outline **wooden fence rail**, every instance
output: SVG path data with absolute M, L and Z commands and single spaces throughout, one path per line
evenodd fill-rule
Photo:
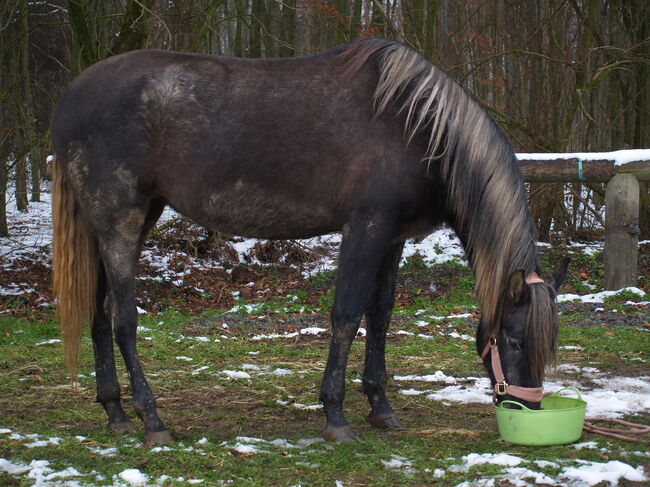
M 607 183 L 605 202 L 606 215 L 605 222 L 605 289 L 612 290 L 637 285 L 637 272 L 639 227 L 640 182 L 650 182 L 650 160 L 642 160 L 620 163 L 615 159 L 600 159 L 567 156 L 548 159 L 535 158 L 534 155 L 520 154 L 519 159 L 520 165 L 525 181 L 537 183 L 562 182 Z

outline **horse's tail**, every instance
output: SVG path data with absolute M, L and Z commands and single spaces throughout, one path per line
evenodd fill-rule
M 96 239 L 81 213 L 79 204 L 75 198 L 62 161 L 56 158 L 53 167 L 52 210 L 53 226 L 53 280 L 54 294 L 58 301 L 57 308 L 57 316 L 63 335 L 66 364 L 72 379 L 76 376 L 79 351 L 82 331 L 85 324 L 92 321 L 95 309 L 95 302 L 99 257 Z

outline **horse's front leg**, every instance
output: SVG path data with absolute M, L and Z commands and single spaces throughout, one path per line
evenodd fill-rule
M 404 242 L 400 242 L 391 246 L 384 258 L 376 277 L 374 289 L 371 294 L 366 317 L 366 325 L 367 329 L 365 363 L 363 381 L 363 388 L 372 408 L 367 421 L 376 428 L 397 429 L 404 427 L 397 418 L 386 396 L 386 389 L 387 378 L 385 360 L 385 354 L 386 336 L 391 317 L 391 313 L 394 303 L 394 296 L 397 272 L 402 253 Z
M 320 398 L 324 406 L 327 422 L 323 434 L 324 439 L 335 441 L 351 441 L 358 438 L 348 425 L 343 410 L 343 402 L 345 394 L 345 376 L 348 357 L 352 342 L 355 337 L 379 268 L 391 241 L 393 226 L 389 216 L 378 214 L 357 215 L 349 224 L 342 240 L 334 303 L 331 314 L 332 328 L 332 335 L 327 364 L 321 388 Z

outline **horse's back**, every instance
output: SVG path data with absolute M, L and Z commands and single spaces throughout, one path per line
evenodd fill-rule
M 96 181 L 115 180 L 115 174 L 121 174 L 120 181 L 131 180 L 138 193 L 161 199 L 205 225 L 231 233 L 270 237 L 298 237 L 338 230 L 351 210 L 350 200 L 373 206 L 378 198 L 390 199 L 390 190 L 400 192 L 398 182 L 419 172 L 417 163 L 402 165 L 400 159 L 418 157 L 404 145 L 400 123 L 373 118 L 373 95 L 378 75 L 371 65 L 346 77 L 346 60 L 341 47 L 316 55 L 292 59 L 255 60 L 150 50 L 136 51 L 102 61 L 81 74 L 64 96 L 53 118 L 53 135 L 57 152 L 80 148 L 86 153 L 86 165 Z M 368 180 L 382 177 L 382 189 Z

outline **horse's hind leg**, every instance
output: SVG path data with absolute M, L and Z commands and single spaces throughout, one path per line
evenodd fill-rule
M 391 246 L 384 259 L 375 281 L 375 286 L 371 294 L 368 309 L 366 313 L 366 327 L 367 331 L 363 389 L 369 400 L 372 410 L 368 418 L 369 423 L 374 427 L 395 429 L 403 427 L 396 416 L 386 397 L 385 390 L 387 379 L 385 359 L 386 334 L 390 323 L 391 313 L 394 303 L 394 295 L 397 272 L 402 253 L 404 241 Z
M 124 411 L 121 402 L 121 394 L 116 372 L 114 354 L 112 330 L 110 320 L 106 314 L 105 304 L 107 295 L 106 274 L 101 264 L 98 274 L 98 282 L 96 300 L 96 308 L 91 331 L 95 360 L 97 391 L 96 401 L 102 405 L 108 416 L 108 427 L 117 431 L 134 431 L 133 425 Z
M 98 273 L 98 281 L 96 299 L 96 307 L 91 331 L 95 360 L 95 365 L 97 388 L 97 394 L 96 401 L 102 405 L 107 414 L 109 428 L 119 431 L 131 432 L 135 429 L 123 409 L 121 401 L 121 392 L 116 372 L 113 341 L 113 332 L 110 320 L 106 313 L 108 291 L 106 274 L 102 261 Z M 140 247 L 149 230 L 156 222 L 164 208 L 163 204 L 152 205 L 147 215 L 140 239 Z
M 334 304 L 332 310 L 332 335 L 327 364 L 321 389 L 320 398 L 324 406 L 327 422 L 323 435 L 325 439 L 336 441 L 350 441 L 356 439 L 356 435 L 348 425 L 343 412 L 343 402 L 345 394 L 345 373 L 350 347 L 355 336 L 377 273 L 386 252 L 389 247 L 393 228 L 391 219 L 383 215 L 371 215 L 357 216 L 349 225 L 349 229 L 344 235 L 341 249 Z
M 148 227 L 149 217 L 142 208 L 132 207 L 113 213 L 114 226 L 117 231 L 106 232 L 97 236 L 108 282 L 109 300 L 115 338 L 129 374 L 135 410 L 144 423 L 146 444 L 164 443 L 171 441 L 171 437 L 158 415 L 154 397 L 144 376 L 136 347 L 137 316 L 135 298 L 135 270 L 140 251 L 140 246 Z

